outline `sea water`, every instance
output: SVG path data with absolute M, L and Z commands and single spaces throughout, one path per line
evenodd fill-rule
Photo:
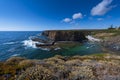
M 14 56 L 18 56 L 27 58 L 32 59 L 43 59 L 52 57 L 56 55 L 68 56 L 81 55 L 86 55 L 90 54 L 101 53 L 102 51 L 100 44 L 97 42 L 89 41 L 91 42 L 86 42 L 81 45 L 72 47 L 70 48 L 66 48 L 62 49 L 59 47 L 53 50 L 51 50 L 47 48 L 37 48 L 34 44 L 38 42 L 33 42 L 32 40 L 28 39 L 32 36 L 40 35 L 43 32 L 41 31 L 1 31 L 0 34 L 0 61 L 2 61 Z M 87 37 L 91 38 L 90 36 Z

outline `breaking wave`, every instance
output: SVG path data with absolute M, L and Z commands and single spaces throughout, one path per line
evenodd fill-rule
M 31 40 L 25 40 L 24 42 L 23 40 L 23 45 L 28 47 L 37 48 L 36 45 L 36 43 L 40 43 L 38 42 L 33 41 Z
M 43 43 L 37 42 L 30 40 L 25 40 L 24 42 L 23 40 L 23 45 L 29 47 L 33 48 L 37 48 L 36 45 L 36 43 L 40 44 L 44 44 Z M 49 48 L 43 48 L 39 47 L 39 49 L 47 51 L 51 51 L 50 50 Z
M 90 41 L 97 41 L 97 42 L 101 41 L 101 40 L 93 37 L 89 35 L 85 37 Z

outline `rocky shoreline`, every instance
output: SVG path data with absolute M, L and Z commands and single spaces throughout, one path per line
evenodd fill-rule
M 63 42 L 78 42 L 82 43 L 83 41 L 87 40 L 85 33 L 84 33 L 81 31 L 68 31 L 70 30 L 66 31 L 61 31 L 58 30 L 54 31 L 43 31 L 41 35 L 41 36 L 44 36 L 44 40 L 43 37 L 41 38 L 35 37 L 31 38 L 32 41 L 39 42 L 35 44 L 37 45 L 35 46 L 40 47 L 46 47 L 44 46 L 48 47 L 46 46 L 52 46 L 56 43 Z M 42 43 L 44 44 L 41 44 Z
M 115 37 L 110 37 L 110 38 L 103 41 L 103 46 L 109 49 L 114 52 L 115 50 L 115 52 L 119 52 L 120 54 L 120 36 L 113 36 Z
M 106 30 L 101 31 L 100 29 L 98 32 L 94 31 L 90 31 L 86 32 L 88 31 L 71 30 L 55 30 L 51 31 L 43 31 L 41 35 L 41 36 L 45 37 L 43 39 L 41 38 L 33 38 L 30 40 L 35 41 L 39 43 L 36 43 L 36 47 L 48 48 L 48 47 L 53 49 L 54 47 L 54 49 L 60 47 L 57 45 L 61 44 L 76 43 L 74 44 L 79 43 L 79 44 L 85 41 L 88 41 L 89 38 L 91 38 L 91 41 L 95 41 L 94 40 L 98 42 L 101 42 L 101 44 L 106 50 L 115 52 L 120 53 L 120 40 L 119 31 L 114 31 L 114 32 Z M 93 35 L 93 37 L 92 37 L 88 35 Z M 42 41 L 42 45 L 41 43 Z M 116 34 L 118 35 L 115 35 Z
M 92 33 L 93 37 L 100 39 L 102 40 L 100 42 L 106 53 L 107 52 L 115 54 L 120 55 L 120 30 L 116 30 L 112 29 L 114 30 L 110 29 L 112 30 L 97 31 L 96 31 Z
M 51 58 L 40 60 L 31 60 L 23 58 L 17 57 L 13 57 L 3 62 L 0 62 L 0 80 L 120 80 L 120 57 L 119 55 L 111 54 L 111 52 L 109 53 L 105 53 L 97 54 L 82 56 L 71 56 L 73 57 L 66 56 L 62 57 L 64 56 L 55 55 L 57 56 Z M 38 45 L 38 47 L 48 47 L 55 50 L 60 49 L 60 46 L 68 46 L 81 45 L 81 42 L 88 39 L 85 37 L 87 33 L 82 34 L 80 30 L 80 32 L 78 31 L 77 33 L 73 31 L 64 32 L 56 32 L 52 31 L 54 32 L 46 32 L 43 34 L 47 36 L 43 39 L 35 38 L 31 39 L 34 41 L 43 42 L 48 45 Z M 120 54 L 120 36 L 119 34 L 114 36 L 110 33 L 104 33 L 104 35 L 97 35 L 100 33 L 97 33 L 92 36 L 99 38 L 94 40 L 99 41 L 98 39 L 103 39 L 100 42 L 104 48 L 109 50 L 110 51 L 117 52 L 117 54 Z M 54 42 L 55 41 L 54 45 L 49 45 L 48 43 Z M 82 35 L 81 39 L 80 36 L 80 35 Z M 87 37 L 91 38 L 90 36 Z M 90 39 L 93 40 L 94 38 Z M 75 35 L 78 34 L 77 36 Z M 60 39 L 59 37 L 60 35 Z

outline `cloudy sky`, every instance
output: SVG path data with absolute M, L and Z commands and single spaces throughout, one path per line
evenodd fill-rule
M 101 29 L 109 27 L 112 24 L 116 26 L 120 26 L 120 0 L 0 0 L 0 31 L 38 31 L 42 30 L 67 29 Z

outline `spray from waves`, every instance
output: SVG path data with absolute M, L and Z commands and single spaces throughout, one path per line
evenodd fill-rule
M 97 41 L 97 42 L 101 41 L 101 40 L 93 37 L 89 35 L 85 37 L 90 41 L 94 41 L 92 42 Z
M 36 43 L 41 44 L 45 44 L 43 43 L 37 42 L 31 40 L 27 40 L 23 41 L 24 44 L 22 45 L 33 48 L 37 48 L 36 45 Z M 50 50 L 49 48 L 43 48 L 39 47 L 39 49 L 47 51 L 51 51 Z
M 37 48 L 36 45 L 36 43 L 40 43 L 38 42 L 33 41 L 31 40 L 25 40 L 24 42 L 23 40 L 23 45 L 28 47 Z
M 39 41 L 34 41 L 31 39 L 38 38 L 38 40 L 40 36 L 42 39 L 41 34 L 37 34 L 37 36 L 30 36 L 28 40 L 25 40 L 22 42 L 24 46 L 27 46 L 25 48 L 29 47 L 34 48 L 38 48 L 36 45 L 37 44 L 45 44 Z M 45 48 L 39 47 L 40 48 L 39 49 L 47 51 L 51 51 L 50 50 L 49 48 Z

